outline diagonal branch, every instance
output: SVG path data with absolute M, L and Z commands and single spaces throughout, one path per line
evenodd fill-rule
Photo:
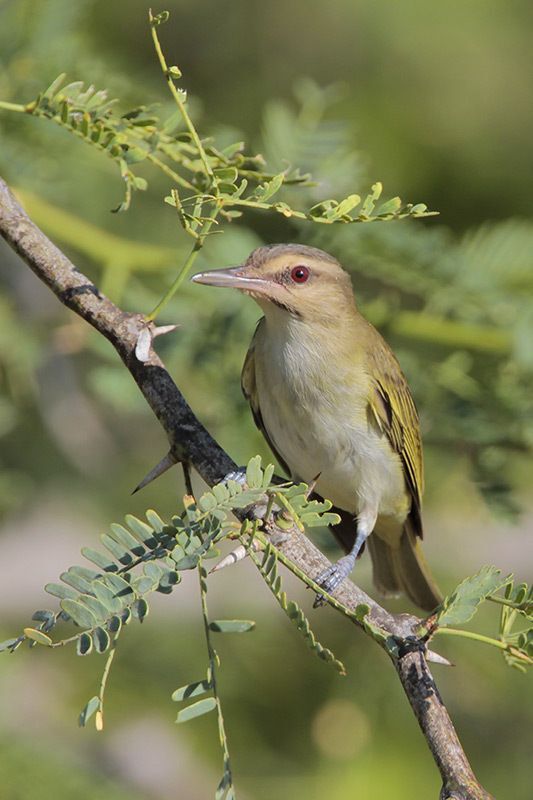
M 151 325 L 142 315 L 124 312 L 101 293 L 43 233 L 29 218 L 4 182 L 0 178 L 0 234 L 63 304 L 80 316 L 111 342 L 165 431 L 170 443 L 169 458 L 193 466 L 209 486 L 219 482 L 237 466 L 198 420 L 155 352 L 151 348 L 146 361 L 137 360 L 135 350 L 140 333 Z M 365 604 L 369 613 L 358 616 L 357 623 L 368 632 L 379 630 L 378 639 L 391 658 L 443 780 L 440 800 L 491 800 L 491 796 L 479 784 L 470 766 L 427 664 L 427 650 L 416 634 L 417 619 L 409 614 L 391 615 L 351 581 L 347 581 L 336 590 L 335 599 L 353 611 Z M 284 539 L 278 547 L 285 557 L 301 572 L 313 579 L 330 563 L 306 536 L 298 532 Z

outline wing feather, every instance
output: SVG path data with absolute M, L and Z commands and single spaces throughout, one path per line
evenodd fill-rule
M 389 347 L 379 335 L 375 346 L 369 349 L 369 372 L 372 377 L 373 388 L 369 400 L 370 416 L 381 432 L 386 435 L 393 449 L 399 456 L 403 465 L 407 489 L 411 497 L 411 507 L 409 519 L 416 534 L 422 538 L 421 505 L 424 481 L 423 470 L 423 460 L 418 413 L 406 380 L 399 364 Z
M 259 321 L 246 356 L 241 375 L 241 385 L 244 396 L 248 400 L 256 426 L 260 430 L 274 455 L 285 472 L 290 476 L 291 473 L 289 468 L 274 446 L 269 436 L 263 421 L 259 403 L 259 399 L 257 390 L 255 360 L 255 344 L 257 335 L 264 318 Z

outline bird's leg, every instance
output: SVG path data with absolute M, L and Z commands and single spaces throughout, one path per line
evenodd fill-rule
M 315 582 L 323 588 L 328 594 L 332 594 L 335 590 L 351 573 L 354 568 L 356 560 L 366 540 L 372 531 L 376 521 L 377 513 L 367 511 L 360 514 L 357 520 L 355 541 L 348 554 L 344 556 L 321 573 L 315 578 Z M 314 609 L 324 604 L 325 600 L 323 595 L 317 595 L 313 604 Z

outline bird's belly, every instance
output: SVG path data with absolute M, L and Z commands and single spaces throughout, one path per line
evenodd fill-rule
M 348 420 L 328 410 L 327 405 L 318 403 L 314 412 L 293 404 L 288 414 L 282 398 L 278 395 L 260 406 L 266 430 L 276 449 L 290 468 L 292 477 L 309 483 L 319 475 L 316 486 L 317 492 L 338 507 L 356 514 L 373 509 L 381 515 L 404 517 L 409 509 L 401 462 L 390 446 L 387 439 L 368 424 L 366 413 L 363 409 Z

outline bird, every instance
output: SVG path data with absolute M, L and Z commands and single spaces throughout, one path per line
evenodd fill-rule
M 443 599 L 423 555 L 420 543 L 423 533 L 421 509 L 424 479 L 419 417 L 407 381 L 395 356 L 381 335 L 358 311 L 349 274 L 335 257 L 315 247 L 298 244 L 270 244 L 255 249 L 241 266 L 197 273 L 190 278 L 194 283 L 236 289 L 255 300 L 263 312 L 244 360 L 241 383 L 255 421 L 280 464 L 292 480 L 313 484 L 315 495 L 330 500 L 342 520 L 332 530 L 346 554 L 314 580 L 331 595 L 351 573 L 367 542 L 373 564 L 373 581 L 379 592 L 388 597 L 405 593 L 416 606 L 431 612 Z

